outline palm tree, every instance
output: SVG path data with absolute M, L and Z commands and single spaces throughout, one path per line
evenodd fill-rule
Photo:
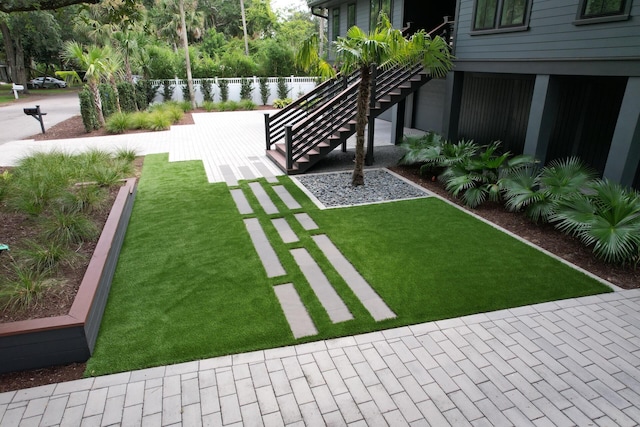
M 122 54 L 117 50 L 115 50 L 109 46 L 104 46 L 103 51 L 106 59 L 105 62 L 105 77 L 112 88 L 114 92 L 116 103 L 117 111 L 121 112 L 120 100 L 117 85 L 117 80 L 121 80 L 122 75 L 123 61 Z
M 356 155 L 352 181 L 353 186 L 364 185 L 364 135 L 367 122 L 367 116 L 370 94 L 371 66 L 392 67 L 414 65 L 420 61 L 425 65 L 425 70 L 435 77 L 442 77 L 450 70 L 452 61 L 448 45 L 441 37 L 432 38 L 423 31 L 416 32 L 410 39 L 405 39 L 400 30 L 392 28 L 389 19 L 381 13 L 378 24 L 372 32 L 366 33 L 357 26 L 351 27 L 347 32 L 346 37 L 340 37 L 334 42 L 336 50 L 336 62 L 341 64 L 340 70 L 345 76 L 359 69 L 360 81 L 357 98 L 356 129 Z M 316 59 L 319 63 L 318 56 L 303 52 L 298 55 L 299 59 Z M 308 49 L 314 43 L 304 43 L 301 49 Z
M 86 71 L 85 78 L 92 94 L 96 111 L 96 115 L 100 126 L 104 126 L 105 122 L 104 116 L 102 110 L 102 106 L 98 84 L 99 84 L 101 79 L 105 76 L 107 68 L 107 59 L 104 50 L 94 45 L 89 47 L 86 52 L 82 45 L 74 41 L 68 41 L 64 47 L 64 55 L 65 59 L 73 61 L 80 67 Z

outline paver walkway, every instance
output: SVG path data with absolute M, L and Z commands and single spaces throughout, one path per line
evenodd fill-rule
M 629 290 L 420 324 L 360 335 L 191 362 L 50 385 L 0 394 L 0 426 L 37 425 L 46 426 L 169 425 L 355 425 L 455 425 L 534 425 L 604 425 L 635 426 L 640 418 L 640 290 Z M 235 180 L 242 179 L 242 173 L 265 176 L 270 183 L 277 172 L 261 160 L 262 140 L 254 141 L 243 136 L 240 125 L 229 118 L 238 116 L 245 126 L 248 115 L 227 116 L 225 120 L 236 133 L 222 133 L 229 146 L 214 159 L 216 129 L 203 127 L 201 135 L 188 134 L 198 128 L 154 135 L 148 152 L 173 152 L 170 159 L 203 159 L 209 180 L 226 181 L 221 170 L 229 170 Z M 78 140 L 53 143 L 0 144 L 0 165 L 10 165 L 7 159 L 21 157 L 30 146 L 78 148 Z M 318 228 L 311 218 L 301 211 L 292 215 L 307 230 Z M 87 142 L 83 146 L 113 147 L 115 142 Z M 298 321 L 304 333 L 310 326 L 302 316 Z M 252 154 L 244 154 L 242 143 L 254 146 Z M 234 199 L 244 210 L 246 201 L 236 193 Z M 292 285 L 277 289 L 290 293 Z

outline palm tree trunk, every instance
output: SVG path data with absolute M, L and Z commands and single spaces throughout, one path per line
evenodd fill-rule
M 182 39 L 183 47 L 185 51 L 185 60 L 187 79 L 187 84 L 189 93 L 191 100 L 191 106 L 194 110 L 196 108 L 195 91 L 194 91 L 192 75 L 188 43 L 184 6 L 183 0 L 179 0 L 179 7 L 181 24 L 182 32 Z
M 364 135 L 367 122 L 367 114 L 369 103 L 371 74 L 369 66 L 363 66 L 360 71 L 361 73 L 361 79 L 358 91 L 357 102 L 356 125 L 356 142 L 355 165 L 352 177 L 352 186 L 364 185 L 364 161 L 365 157 L 364 142 Z
M 93 96 L 97 119 L 101 127 L 105 126 L 105 121 L 102 109 L 102 106 L 100 94 L 97 82 L 95 79 L 90 79 L 88 83 L 91 92 Z
M 119 112 L 121 112 L 121 108 L 119 94 L 116 81 L 114 76 L 112 73 L 109 80 L 110 81 L 110 85 L 113 89 L 116 101 L 116 105 L 118 113 Z
M 249 56 L 248 41 L 248 37 L 246 19 L 244 3 L 244 0 L 240 0 L 241 12 L 241 16 L 243 28 L 244 40 L 245 52 L 245 56 Z

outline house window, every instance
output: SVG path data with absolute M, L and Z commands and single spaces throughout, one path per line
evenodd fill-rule
M 617 15 L 623 13 L 625 8 L 625 0 L 585 0 L 582 9 L 582 18 L 588 18 L 612 15 Z
M 373 31 L 377 25 L 380 14 L 383 13 L 388 17 L 391 22 L 392 18 L 391 13 L 392 0 L 370 0 L 370 30 Z
M 505 30 L 509 31 L 526 29 L 527 25 L 529 9 L 529 0 L 475 0 L 473 27 L 473 31 L 484 31 Z
M 347 5 L 347 28 L 351 28 L 351 27 L 356 25 L 356 3 L 352 3 Z
M 332 38 L 335 42 L 339 36 L 340 28 L 340 9 L 335 7 L 332 11 Z
M 591 24 L 592 23 L 618 21 L 629 19 L 632 0 L 581 0 L 576 18 L 575 25 Z

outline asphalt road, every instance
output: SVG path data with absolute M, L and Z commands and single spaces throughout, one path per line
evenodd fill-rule
M 78 95 L 76 91 L 71 91 L 59 94 L 40 97 L 38 95 L 38 90 L 32 90 L 29 99 L 21 99 L 16 102 L 0 105 L 0 145 L 12 141 L 24 139 L 39 133 L 41 133 L 40 123 L 33 117 L 24 114 L 23 108 L 34 107 L 39 104 L 42 113 L 47 113 L 43 118 L 45 130 L 54 125 L 67 119 L 80 114 L 80 108 Z

